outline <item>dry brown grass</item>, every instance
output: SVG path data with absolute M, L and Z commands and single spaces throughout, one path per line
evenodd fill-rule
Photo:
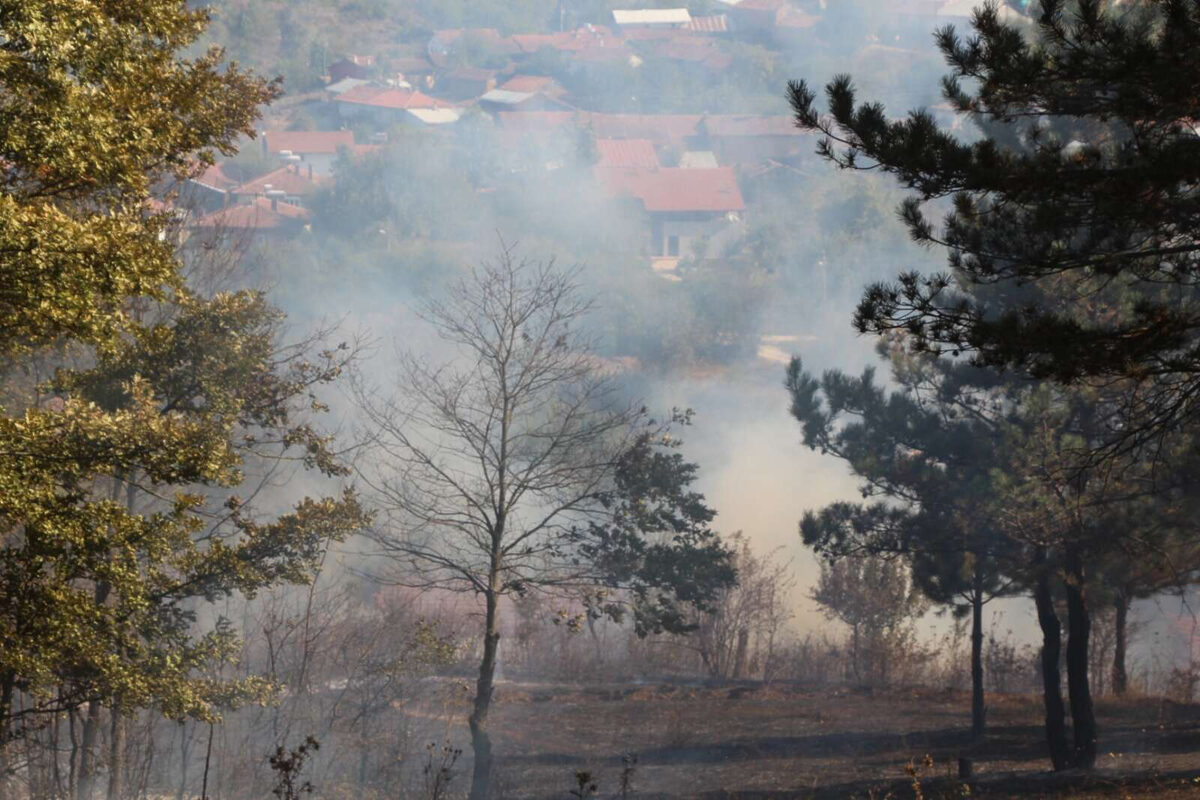
M 969 698 L 964 693 L 921 689 L 870 692 L 785 686 L 704 688 L 668 685 L 570 687 L 557 685 L 501 684 L 493 719 L 506 796 L 522 798 L 564 798 L 576 771 L 586 770 L 597 777 L 601 796 L 615 796 L 624 753 L 638 754 L 634 797 L 783 798 L 900 798 L 916 796 L 905 766 L 930 756 L 933 764 L 919 775 L 924 798 L 975 797 L 1200 798 L 1200 707 L 1147 698 L 1098 704 L 1103 753 L 1096 771 L 1088 775 L 1049 775 L 1042 735 L 1039 697 L 1014 695 L 989 697 L 990 733 L 986 742 L 973 748 L 967 740 Z M 959 753 L 971 753 L 977 774 L 967 793 L 953 775 Z

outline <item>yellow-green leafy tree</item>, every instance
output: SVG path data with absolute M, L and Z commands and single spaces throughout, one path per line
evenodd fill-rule
M 196 625 L 196 603 L 309 576 L 322 546 L 361 525 L 363 515 L 353 495 L 303 500 L 284 515 L 264 516 L 238 497 L 248 461 L 290 457 L 330 475 L 342 471 L 307 419 L 319 407 L 313 387 L 336 377 L 344 351 L 307 356 L 279 346 L 279 315 L 256 293 L 229 293 L 201 299 L 184 287 L 165 214 L 152 211 L 151 189 L 233 151 L 238 137 L 251 132 L 259 107 L 277 94 L 277 86 L 222 62 L 220 51 L 184 56 L 205 29 L 208 14 L 175 0 L 0 0 L 0 355 L 6 375 L 46 353 L 71 353 L 56 378 L 33 394 L 5 393 L 8 408 L 0 408 L 0 794 L 9 774 L 6 744 L 57 713 L 87 705 L 89 721 L 78 765 L 77 796 L 91 793 L 97 772 L 94 748 L 100 709 L 107 707 L 117 735 L 122 714 L 150 706 L 174 717 L 212 717 L 219 707 L 263 693 L 264 684 L 224 682 L 212 665 L 230 653 L 236 636 L 229 624 Z M 135 312 L 150 302 L 174 309 L 160 324 L 143 325 Z M 111 771 L 109 796 L 121 797 L 120 770 Z

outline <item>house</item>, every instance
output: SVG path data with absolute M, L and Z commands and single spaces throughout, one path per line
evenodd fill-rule
M 743 234 L 742 216 L 745 206 L 734 170 L 729 168 L 701 169 L 667 168 L 636 168 L 620 169 L 596 167 L 596 178 L 612 197 L 637 204 L 646 216 L 649 238 L 649 254 L 653 257 L 677 258 L 698 253 L 707 247 L 722 249 Z
M 404 121 L 409 124 L 419 126 L 439 126 L 457 123 L 467 109 L 460 107 L 442 107 L 440 108 L 415 108 L 407 109 Z
M 435 68 L 426 55 L 414 55 L 394 57 L 388 60 L 387 65 L 397 83 L 406 82 L 413 87 L 432 88 Z
M 349 90 L 357 88 L 357 87 L 370 84 L 370 81 L 356 78 L 345 78 L 325 86 L 325 91 L 329 99 L 333 99 Z
M 368 80 L 373 77 L 375 70 L 375 60 L 374 56 L 354 55 L 349 55 L 329 65 L 328 71 L 331 83 L 336 83 L 345 79 L 350 78 L 361 80 Z
M 220 234 L 243 235 L 264 235 L 288 237 L 305 230 L 310 220 L 310 214 L 306 209 L 291 205 L 276 198 L 258 197 L 248 204 L 234 205 L 199 218 L 192 225 L 194 230 Z
M 454 104 L 428 96 L 418 90 L 372 86 L 360 86 L 335 97 L 335 102 L 339 115 L 346 120 L 368 120 L 380 125 L 389 125 L 412 122 L 419 119 L 408 113 L 412 110 L 432 110 L 454 108 Z
M 434 86 L 440 96 L 456 100 L 464 100 L 478 97 L 496 88 L 499 74 L 497 70 L 463 66 L 443 72 L 435 77 Z
M 287 164 L 262 176 L 247 182 L 231 190 L 229 194 L 236 203 L 249 204 L 260 198 L 277 199 L 294 206 L 306 207 L 311 198 L 321 188 L 310 164 L 307 170 L 302 170 L 299 164 Z
M 352 148 L 355 142 L 353 132 L 348 130 L 330 131 L 293 131 L 274 130 L 262 132 L 262 144 L 264 156 L 285 159 L 292 163 L 298 163 L 311 170 L 315 176 L 323 177 L 332 174 L 333 164 L 341 148 Z M 367 87 L 360 86 L 336 96 L 341 97 Z
M 713 151 L 721 163 L 731 165 L 753 163 L 771 158 L 784 159 L 815 150 L 816 140 L 812 135 L 797 128 L 794 119 L 787 115 L 705 115 L 697 126 L 697 132 L 692 142 L 696 149 Z
M 225 207 L 231 200 L 229 192 L 237 186 L 238 182 L 226 175 L 220 164 L 207 165 L 203 171 L 186 180 L 179 188 L 177 206 L 197 212 L 212 212 Z
M 478 102 L 481 109 L 494 113 L 504 111 L 569 110 L 573 108 L 569 104 L 540 92 L 523 92 L 506 89 L 494 89 L 480 96 Z
M 652 27 L 681 28 L 687 26 L 691 21 L 691 16 L 687 8 L 672 8 L 670 9 L 647 9 L 613 10 L 613 18 L 616 25 L 623 29 L 637 27 Z
M 621 139 L 599 138 L 595 142 L 599 167 L 609 169 L 657 169 L 660 165 L 653 143 L 646 139 Z

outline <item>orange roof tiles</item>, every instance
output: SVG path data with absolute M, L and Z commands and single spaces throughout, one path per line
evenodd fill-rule
M 639 200 L 648 213 L 688 213 L 693 212 L 724 213 L 742 211 L 745 207 L 734 170 L 727 167 L 699 169 L 667 168 L 651 169 L 620 169 L 597 167 L 597 177 L 613 195 L 634 197 Z
M 596 144 L 601 166 L 617 168 L 655 168 L 660 165 L 652 142 L 645 139 L 597 139 Z
M 244 205 L 235 205 L 205 216 L 196 221 L 195 227 L 237 230 L 267 230 L 284 228 L 289 225 L 298 225 L 308 221 L 310 216 L 308 210 L 283 202 L 273 202 L 266 198 L 256 198 L 253 203 Z
M 214 164 L 205 167 L 204 171 L 192 178 L 194 182 L 210 188 L 222 191 L 226 191 L 233 188 L 237 185 L 237 181 L 225 174 L 220 164 Z
M 415 90 L 395 89 L 364 85 L 346 91 L 337 97 L 336 102 L 399 110 L 427 108 L 438 108 L 447 107 L 453 104 L 438 100 Z
M 272 171 L 260 177 L 245 183 L 233 190 L 234 195 L 261 195 L 270 190 L 278 190 L 283 191 L 290 195 L 306 195 L 315 193 L 319 187 L 317 181 L 308 177 L 295 166 L 288 165 Z

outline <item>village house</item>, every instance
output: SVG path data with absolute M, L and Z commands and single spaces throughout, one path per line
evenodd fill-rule
M 449 102 L 432 97 L 417 90 L 374 86 L 370 85 L 355 88 L 336 97 L 334 101 L 340 116 L 349 122 L 366 120 L 384 127 L 397 124 L 443 124 L 455 122 L 461 116 L 463 109 Z
M 306 207 L 320 188 L 320 182 L 315 178 L 311 165 L 303 171 L 300 164 L 288 164 L 230 190 L 229 194 L 233 201 L 242 204 L 249 204 L 260 198 L 281 200 L 291 206 Z
M 220 164 L 205 166 L 202 172 L 188 179 L 179 187 L 176 202 L 180 207 L 198 213 L 212 212 L 223 208 L 231 202 L 229 192 L 238 186 L 237 181 L 225 174 Z
M 665 28 L 684 28 L 693 20 L 687 8 L 670 8 L 668 9 L 641 9 L 613 10 L 612 14 L 615 24 L 622 30 L 644 27 Z
M 261 138 L 264 157 L 273 158 L 300 165 L 317 177 L 324 177 L 332 174 L 334 162 L 341 148 L 353 148 L 355 143 L 353 132 L 348 130 L 328 131 L 294 131 L 273 130 L 262 132 Z
M 458 101 L 476 98 L 496 88 L 498 83 L 499 70 L 462 66 L 436 74 L 433 83 L 433 88 L 439 96 Z
M 597 167 L 604 170 L 652 170 L 659 168 L 660 164 L 653 142 L 646 139 L 621 139 L 599 138 L 595 141 L 598 162 Z
M 374 76 L 376 63 L 374 56 L 352 54 L 330 64 L 328 68 L 330 83 L 336 83 L 348 78 L 360 80 L 369 80 Z
M 744 235 L 743 213 L 746 207 L 732 168 L 695 169 L 654 167 L 650 168 L 596 166 L 596 177 L 601 186 L 615 199 L 635 203 L 646 217 L 649 254 L 652 259 L 677 259 L 689 256 L 698 257 L 725 250 Z
M 233 205 L 197 219 L 192 225 L 193 232 L 225 236 L 240 236 L 244 237 L 265 236 L 288 238 L 306 230 L 310 221 L 310 214 L 306 209 L 286 203 L 276 198 L 257 197 L 249 204 Z
M 429 89 L 433 87 L 435 67 L 423 53 L 392 57 L 387 60 L 387 65 L 397 84 L 404 82 L 414 88 Z

